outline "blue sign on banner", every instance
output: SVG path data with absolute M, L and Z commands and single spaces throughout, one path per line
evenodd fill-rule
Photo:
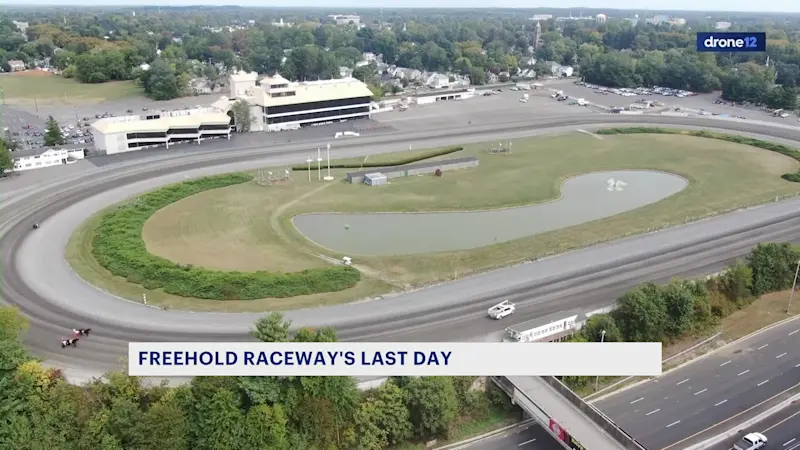
M 733 32 L 699 32 L 697 35 L 697 52 L 766 52 L 766 33 L 762 32 L 745 33 Z

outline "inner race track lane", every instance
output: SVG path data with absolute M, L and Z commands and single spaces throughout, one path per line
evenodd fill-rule
M 89 180 L 69 180 L 29 194 L 28 198 L 7 202 L 0 214 L 3 272 L 2 299 L 18 306 L 32 319 L 28 342 L 34 352 L 63 367 L 94 375 L 119 367 L 129 341 L 179 341 L 245 340 L 247 330 L 260 314 L 224 314 L 163 311 L 116 299 L 82 282 L 68 267 L 63 258 L 63 248 L 73 229 L 98 209 L 163 184 L 190 177 L 273 164 L 288 164 L 302 160 L 309 144 L 263 150 L 243 149 L 151 162 L 139 162 L 106 170 Z M 646 281 L 665 281 L 672 277 L 715 272 L 762 240 L 793 241 L 800 238 L 800 201 L 773 204 L 672 229 L 599 246 L 384 299 L 341 306 L 292 311 L 286 314 L 297 326 L 328 325 L 336 327 L 343 339 L 426 341 L 492 339 L 506 326 L 485 318 L 485 308 L 502 298 L 514 298 L 518 307 L 515 323 L 573 307 L 598 307 L 608 305 L 627 288 Z M 794 139 L 796 130 L 727 121 L 650 116 L 628 117 L 599 114 L 579 117 L 553 118 L 536 123 L 478 132 L 473 129 L 451 129 L 436 136 L 400 135 L 361 140 L 343 147 L 339 157 L 392 151 L 416 141 L 459 137 L 473 141 L 487 140 L 490 133 L 525 133 L 557 127 L 639 123 L 703 126 Z M 92 326 L 94 335 L 77 348 L 62 350 L 57 341 L 75 326 Z M 42 221 L 42 228 L 33 233 L 30 226 L 34 220 Z

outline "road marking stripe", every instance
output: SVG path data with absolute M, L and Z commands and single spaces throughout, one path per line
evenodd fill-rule
M 703 393 L 707 391 L 709 389 L 704 389 L 700 391 L 699 391 L 694 394 L 695 396 Z
M 737 376 L 740 376 L 745 374 L 749 372 L 751 370 L 747 369 L 749 370 L 746 370 L 738 374 Z
M 793 418 L 799 414 L 800 414 L 800 410 L 796 412 L 790 416 L 771 426 L 765 430 L 764 429 L 764 433 L 765 433 L 778 426 Z
M 787 353 L 785 352 L 781 354 L 777 356 L 776 355 L 776 359 L 780 358 L 786 355 Z
M 763 381 L 756 386 L 759 387 L 767 383 L 770 380 L 766 380 L 764 381 Z
M 799 332 L 800 332 L 800 330 L 796 330 L 794 331 L 789 333 L 788 335 L 790 336 L 795 334 Z
M 681 381 L 676 384 L 676 385 L 680 385 L 688 381 L 689 381 L 689 379 L 685 379 Z
M 719 406 L 727 402 L 728 400 L 726 399 L 724 400 L 719 402 L 714 405 L 715 407 L 718 406 Z
M 792 439 L 783 444 L 782 446 L 784 446 L 784 447 L 790 444 L 796 440 L 796 438 L 792 438 Z
M 799 446 L 800 448 L 800 444 L 797 444 L 793 445 L 794 446 L 788 448 L 787 450 L 794 450 L 798 448 Z
M 518 443 L 518 447 L 520 447 L 526 444 L 528 444 L 536 441 L 536 439 L 535 438 L 528 441 L 523 442 L 519 444 Z
M 630 404 L 634 404 L 644 399 L 645 398 L 641 397 L 637 399 L 630 402 Z
M 646 414 L 646 416 L 648 416 L 658 412 L 659 410 L 660 412 L 660 408 L 655 410 L 654 410 Z
M 677 421 L 676 421 L 666 426 L 666 428 L 669 428 L 680 423 L 681 421 L 679 420 Z
M 757 350 L 761 350 L 767 347 L 770 344 L 764 344 L 764 345 L 758 348 Z
M 667 446 L 660 450 L 667 450 L 675 447 L 713 429 L 763 405 L 768 402 L 797 388 L 800 384 L 798 383 L 753 406 L 732 416 L 706 428 L 692 435 L 682 439 Z M 794 450 L 790 448 L 786 450 Z
M 720 367 L 722 367 L 732 362 L 730 361 L 732 360 L 729 360 L 725 362 L 721 364 L 720 363 Z

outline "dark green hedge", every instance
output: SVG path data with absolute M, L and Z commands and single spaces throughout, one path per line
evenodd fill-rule
M 397 166 L 410 164 L 436 157 L 451 154 L 463 150 L 463 147 L 459 146 L 432 151 L 426 154 L 414 157 L 402 157 L 398 154 L 397 159 L 378 163 L 367 162 L 362 164 L 338 164 L 332 163 L 330 167 L 333 169 L 351 169 L 372 168 Z M 291 167 L 293 171 L 308 171 L 308 164 Z M 318 170 L 312 163 L 311 170 Z
M 611 128 L 598 130 L 595 134 L 608 135 L 631 134 L 676 134 L 715 139 L 752 146 L 779 153 L 795 159 L 800 162 L 800 150 L 781 144 L 770 142 L 748 137 L 718 133 L 702 130 L 686 130 L 651 127 L 624 127 L 620 128 Z M 789 173 L 782 175 L 782 179 L 793 182 L 800 182 L 800 171 L 793 173 Z
M 188 297 L 222 300 L 241 300 L 288 297 L 338 291 L 353 287 L 360 279 L 360 272 L 350 267 L 343 266 L 314 269 L 293 273 L 279 274 L 264 272 L 222 272 L 178 264 L 151 254 L 147 250 L 142 234 L 144 224 L 156 211 L 179 200 L 204 191 L 252 181 L 253 176 L 243 173 L 233 173 L 194 180 L 168 186 L 137 198 L 106 213 L 95 230 L 92 242 L 92 254 L 99 264 L 111 272 L 147 289 L 161 289 L 170 294 Z

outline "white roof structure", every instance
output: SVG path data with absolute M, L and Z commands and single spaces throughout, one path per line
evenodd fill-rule
M 148 119 L 141 115 L 135 115 L 100 119 L 92 124 L 92 128 L 101 134 L 124 133 L 165 132 L 170 129 L 185 128 L 196 128 L 203 125 L 224 125 L 230 123 L 230 117 L 221 109 L 213 108 L 199 108 L 176 111 L 152 112 L 147 114 L 148 117 L 160 115 L 159 118 Z
M 240 72 L 231 76 L 231 90 L 236 84 L 236 92 L 231 92 L 231 98 L 245 98 L 253 104 L 264 107 L 278 106 L 344 99 L 362 97 L 369 97 L 373 95 L 365 83 L 352 77 L 339 79 L 299 82 L 291 82 L 278 74 L 264 78 L 257 82 L 254 78 L 255 73 Z M 244 94 L 243 87 L 245 83 L 249 84 Z

